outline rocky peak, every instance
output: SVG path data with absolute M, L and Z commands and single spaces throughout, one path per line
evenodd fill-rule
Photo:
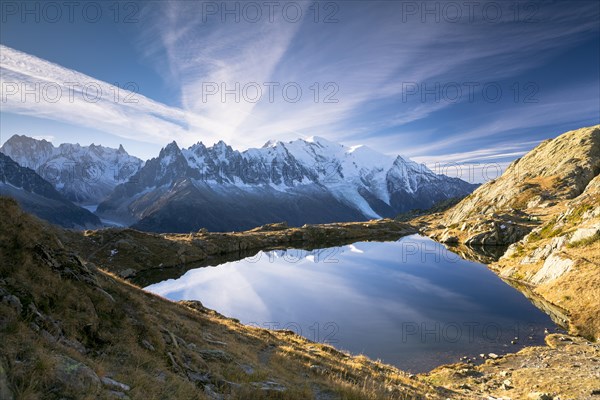
M 79 203 L 96 204 L 108 195 L 117 185 L 130 177 L 143 165 L 141 160 L 130 155 L 120 146 L 118 150 L 94 144 L 87 146 L 66 143 L 55 147 L 47 141 L 17 135 L 8 140 L 0 150 L 22 166 L 30 167 L 43 177 L 51 181 L 55 188 L 69 199 Z M 85 173 L 94 170 L 94 179 L 89 179 Z
M 583 192 L 588 184 L 600 171 L 600 124 L 564 133 L 554 139 L 545 141 L 520 159 L 513 162 L 500 178 L 488 182 L 481 186 L 470 196 L 464 200 L 446 214 L 446 220 L 448 224 L 458 223 L 478 214 L 487 214 L 500 212 L 510 209 L 525 210 L 530 206 L 537 206 L 542 203 L 574 198 Z
M 6 141 L 0 149 L 1 152 L 11 157 L 16 162 L 21 165 L 33 168 L 37 168 L 45 158 L 50 157 L 54 151 L 54 146 L 49 142 L 44 139 L 39 140 L 23 135 L 14 135 Z
M 264 150 L 264 148 L 275 147 L 279 142 L 273 139 L 269 139 L 262 147 Z
M 169 155 L 176 155 L 181 153 L 181 151 L 176 141 L 173 141 L 170 143 L 162 149 L 161 150 L 159 154 L 159 158 L 162 158 Z

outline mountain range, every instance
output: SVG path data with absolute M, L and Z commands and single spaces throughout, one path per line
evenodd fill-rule
M 162 149 L 157 157 L 145 162 L 128 154 L 123 148 L 113 149 L 95 145 L 85 146 L 66 144 L 55 147 L 49 142 L 16 135 L 10 138 L 0 149 L 20 164 L 32 166 L 68 198 L 80 204 L 97 205 L 96 215 L 142 230 L 162 232 L 187 232 L 205 228 L 212 231 L 244 230 L 268 223 L 284 221 L 293 226 L 314 223 L 357 221 L 392 216 L 417 208 L 427 208 L 440 201 L 469 194 L 477 186 L 458 179 L 436 174 L 424 166 L 400 156 L 389 156 L 375 151 L 366 146 L 349 147 L 318 137 L 287 142 L 269 141 L 262 147 L 239 152 L 221 141 L 209 147 L 200 142 L 182 150 L 174 141 Z
M 43 139 L 39 140 L 22 135 L 14 135 L 0 147 L 0 151 L 22 166 L 33 169 L 42 177 L 54 185 L 56 189 L 68 199 L 76 203 L 86 205 L 95 205 L 112 192 L 117 185 L 127 181 L 129 177 L 138 171 L 143 164 L 142 160 L 127 153 L 122 146 L 117 149 L 92 144 L 88 146 L 65 143 L 56 147 L 51 143 Z
M 68 200 L 49 183 L 31 169 L 21 166 L 4 154 L 0 153 L 0 195 L 12 197 L 17 200 L 23 209 L 53 223 L 69 228 L 96 228 L 102 226 L 99 218 L 87 210 L 77 206 Z

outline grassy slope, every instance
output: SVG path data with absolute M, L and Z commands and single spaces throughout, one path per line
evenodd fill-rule
M 107 385 L 98 384 L 97 377 L 108 376 L 131 387 L 122 391 L 132 398 L 147 399 L 179 398 L 205 398 L 210 391 L 225 393 L 234 399 L 271 398 L 281 399 L 334 398 L 419 398 L 429 393 L 432 398 L 442 397 L 437 390 L 391 367 L 373 362 L 364 357 L 351 357 L 328 346 L 310 342 L 289 332 L 270 331 L 244 326 L 192 302 L 175 303 L 143 291 L 85 261 L 62 245 L 58 238 L 65 233 L 21 212 L 13 201 L 0 197 L 0 255 L 0 353 L 0 395 L 7 384 L 17 398 L 112 398 Z M 286 391 L 262 390 L 269 380 L 285 386 Z

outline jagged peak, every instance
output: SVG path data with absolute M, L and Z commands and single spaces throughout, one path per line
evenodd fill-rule
M 214 151 L 216 151 L 222 153 L 233 151 L 232 147 L 227 144 L 222 140 L 219 140 L 218 142 L 213 145 L 210 149 Z
M 172 141 L 164 147 L 164 150 L 180 150 L 180 149 L 176 141 Z
M 280 143 L 280 142 L 274 139 L 269 139 L 262 147 L 262 148 L 266 148 L 278 146 L 276 145 Z
M 177 141 L 173 141 L 167 145 L 162 149 L 161 150 L 159 154 L 159 159 L 164 159 L 172 156 L 181 154 L 181 150 L 176 142 Z
M 5 145 L 9 145 L 25 143 L 40 143 L 46 145 L 51 145 L 52 147 L 52 143 L 43 138 L 42 139 L 38 139 L 25 135 L 14 134 L 14 135 L 9 138 L 4 144 Z

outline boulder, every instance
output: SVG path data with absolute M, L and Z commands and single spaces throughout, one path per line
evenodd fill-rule
M 452 235 L 447 231 L 445 231 L 442 235 L 440 239 L 441 244 L 442 243 L 449 244 L 455 244 L 459 243 L 459 240 L 457 236 L 453 235 Z
M 100 379 L 93 370 L 86 365 L 67 356 L 60 355 L 55 358 L 56 366 L 54 371 L 55 379 L 68 391 L 78 393 L 93 393 L 101 387 L 101 383 Z
M 541 269 L 532 277 L 531 282 L 532 283 L 537 285 L 554 281 L 569 271 L 574 266 L 574 261 L 568 258 L 564 258 L 553 252 L 545 261 Z
M 583 227 L 576 230 L 572 235 L 568 243 L 573 243 L 590 238 L 595 235 L 600 234 L 600 224 L 596 224 L 590 227 Z
M 566 236 L 561 236 L 552 239 L 550 243 L 549 243 L 544 246 L 536 248 L 532 253 L 522 259 L 521 264 L 534 264 L 540 261 L 545 260 L 553 251 L 562 249 L 567 241 Z
M 128 391 L 130 390 L 130 386 L 120 382 L 108 377 L 102 377 L 101 380 L 102 384 L 112 389 L 114 389 L 120 391 Z

